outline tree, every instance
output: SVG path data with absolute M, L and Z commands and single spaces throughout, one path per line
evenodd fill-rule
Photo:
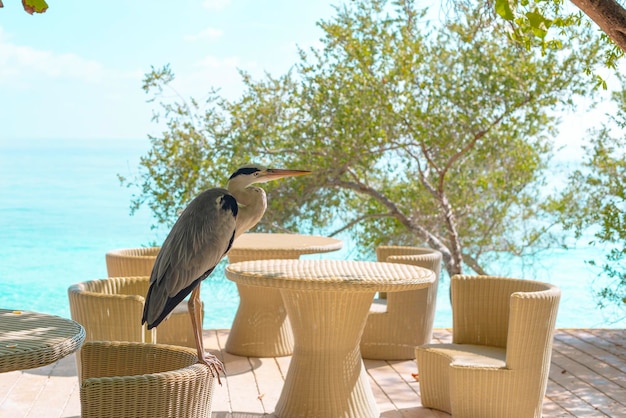
M 617 106 L 616 115 L 609 115 L 610 121 L 590 134 L 590 142 L 586 147 L 585 157 L 581 169 L 577 170 L 570 176 L 569 194 L 577 193 L 584 198 L 571 201 L 569 205 L 563 207 L 563 225 L 568 229 L 573 230 L 578 238 L 586 236 L 591 229 L 591 244 L 607 246 L 607 253 L 601 269 L 608 280 L 597 291 L 598 303 L 602 308 L 610 304 L 618 308 L 617 315 L 622 319 L 626 317 L 626 268 L 624 264 L 626 260 L 626 187 L 626 93 L 626 86 L 620 91 L 614 92 L 612 96 Z
M 142 177 L 125 183 L 142 187 L 133 205 L 148 204 L 160 222 L 172 224 L 179 209 L 203 188 L 226 183 L 226 175 L 238 164 L 254 161 L 315 170 L 313 177 L 269 187 L 269 207 L 260 228 L 282 228 L 330 233 L 350 229 L 351 235 L 365 249 L 384 243 L 420 245 L 424 243 L 442 252 L 448 274 L 462 273 L 464 266 L 485 274 L 494 260 L 504 253 L 522 256 L 556 244 L 560 236 L 551 231 L 555 215 L 541 194 L 551 150 L 551 137 L 557 122 L 553 111 L 573 104 L 573 97 L 587 93 L 589 83 L 579 66 L 594 66 L 599 43 L 588 41 L 580 30 L 578 53 L 546 51 L 542 57 L 517 46 L 506 34 L 504 23 L 467 8 L 439 28 L 430 28 L 411 0 L 399 1 L 391 7 L 384 1 L 357 0 L 337 10 L 333 20 L 319 22 L 325 33 L 323 50 L 301 51 L 300 60 L 289 74 L 255 81 L 243 73 L 246 91 L 240 99 L 230 102 L 211 92 L 204 113 L 197 101 L 160 102 L 161 112 L 154 116 L 167 118 L 167 128 L 160 137 L 152 137 L 152 149 L 141 161 Z M 173 80 L 173 72 L 168 67 L 148 73 L 143 87 L 161 101 L 163 91 Z

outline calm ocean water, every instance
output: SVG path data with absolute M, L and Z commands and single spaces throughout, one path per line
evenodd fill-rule
M 85 141 L 71 140 L 49 140 L 9 141 L 0 139 L 0 308 L 44 311 L 69 318 L 67 288 L 73 283 L 106 277 L 105 254 L 110 249 L 147 246 L 152 242 L 161 243 L 167 231 L 151 231 L 152 217 L 147 211 L 141 211 L 133 216 L 129 216 L 129 204 L 132 191 L 120 186 L 117 175 L 133 176 L 136 172 L 139 159 L 149 148 L 148 140 L 123 141 L 119 140 Z M 566 251 L 555 251 L 542 257 L 539 267 L 531 272 L 513 264 L 504 270 L 512 276 L 532 278 L 557 284 L 562 288 L 563 294 L 557 323 L 558 327 L 605 327 L 626 328 L 626 321 L 614 322 L 614 317 L 596 307 L 591 290 L 597 273 L 583 262 L 591 257 L 600 260 L 600 253 L 593 248 L 584 247 Z M 202 286 L 202 297 L 206 305 L 205 328 L 229 328 L 239 302 L 235 285 L 223 277 L 223 264 Z M 448 288 L 446 280 L 440 287 L 436 319 L 436 327 L 451 327 L 451 313 L 448 298 Z M 350 258 L 355 249 L 348 242 L 341 252 L 307 257 Z

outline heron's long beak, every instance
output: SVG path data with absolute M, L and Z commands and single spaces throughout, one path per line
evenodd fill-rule
M 262 174 L 259 178 L 259 182 L 265 182 L 285 177 L 298 176 L 306 175 L 311 173 L 311 171 L 303 170 L 276 169 L 268 168 Z

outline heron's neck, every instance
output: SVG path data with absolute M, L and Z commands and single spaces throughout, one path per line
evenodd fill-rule
M 239 209 L 236 221 L 236 231 L 235 238 L 236 238 L 256 225 L 261 219 L 267 207 L 267 201 L 265 192 L 261 188 L 253 186 L 239 189 L 229 190 L 238 202 Z

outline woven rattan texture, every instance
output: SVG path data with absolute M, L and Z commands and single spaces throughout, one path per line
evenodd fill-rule
M 295 259 L 304 254 L 309 254 L 322 253 L 336 251 L 342 248 L 343 244 L 341 240 L 327 237 L 309 235 L 291 234 L 255 233 L 247 233 L 239 237 L 234 243 L 228 255 L 229 261 L 232 263 L 252 260 L 285 259 Z
M 434 272 L 411 265 L 373 262 L 341 260 L 258 260 L 232 264 L 226 267 L 226 274 L 228 278 L 236 282 L 251 285 L 290 289 L 332 291 L 349 290 L 353 292 L 396 291 L 415 289 L 429 286 L 434 280 Z
M 377 250 L 377 261 L 414 265 L 433 271 L 436 277 L 434 283 L 426 288 L 401 292 L 393 292 L 386 295 L 386 299 L 377 300 L 373 307 L 378 307 L 382 302 L 386 302 L 386 309 L 382 312 L 371 310 L 361 339 L 361 351 L 364 358 L 386 360 L 406 360 L 415 358 L 415 347 L 424 344 L 430 343 L 433 327 L 436 307 L 437 293 L 442 256 L 440 252 L 428 248 L 399 246 L 379 246 Z
M 34 368 L 53 363 L 80 348 L 85 338 L 85 331 L 81 325 L 73 321 L 56 316 L 31 312 L 22 311 L 0 310 L 0 372 Z
M 507 418 L 540 417 L 548 379 L 556 319 L 561 292 L 557 287 L 550 284 L 533 281 L 490 276 L 470 276 L 458 275 L 451 278 L 453 321 L 453 344 L 431 344 L 418 347 L 416 351 L 420 380 L 420 390 L 424 406 L 447 411 L 456 417 Z
M 378 416 L 379 412 L 362 361 L 359 348 L 359 341 L 374 294 L 377 290 L 398 291 L 428 287 L 436 278 L 432 271 L 411 265 L 373 262 L 337 260 L 260 260 L 232 264 L 226 267 L 226 276 L 235 282 L 258 287 L 265 286 L 279 289 L 292 327 L 294 339 L 294 350 L 281 395 L 276 405 L 276 415 L 286 417 L 312 416 L 357 418 Z
M 214 387 L 214 379 L 206 366 L 198 363 L 195 350 L 183 347 L 165 345 L 122 342 L 87 342 L 81 351 L 82 370 L 80 392 L 82 418 L 125 417 L 147 417 L 206 418 L 211 416 L 211 403 Z
M 156 257 L 160 249 L 159 247 L 149 247 L 145 248 L 134 248 L 118 249 L 107 252 L 105 256 L 108 277 L 123 277 L 150 276 Z
M 254 286 L 250 286 L 244 283 L 237 283 L 240 301 L 231 329 L 225 350 L 232 354 L 255 357 L 277 357 L 291 355 L 293 347 L 293 335 L 279 289 Z M 342 241 L 331 238 L 307 235 L 291 234 L 247 233 L 238 238 L 234 243 L 228 255 L 229 262 L 233 263 L 256 260 L 287 259 L 298 259 L 301 254 L 321 253 L 339 250 L 343 246 Z
M 195 341 L 186 303 L 184 302 L 175 309 L 168 319 L 158 326 L 156 330 L 148 331 L 141 323 L 145 298 L 149 285 L 149 276 L 141 277 L 115 277 L 78 283 L 69 287 L 68 294 L 72 319 L 80 323 L 85 327 L 88 341 L 118 341 L 155 342 L 195 347 Z

